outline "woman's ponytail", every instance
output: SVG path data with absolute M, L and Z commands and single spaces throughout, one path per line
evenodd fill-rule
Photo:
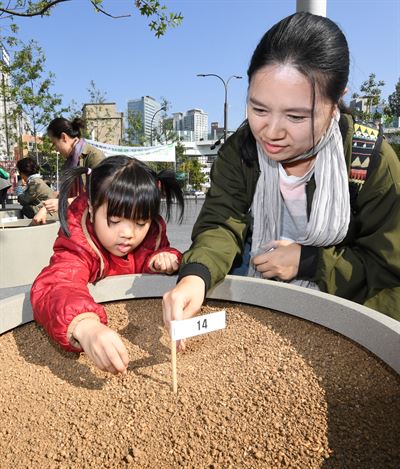
M 85 174 L 88 176 L 91 172 L 90 168 L 80 167 L 76 167 L 74 168 L 70 168 L 65 171 L 62 178 L 60 190 L 59 195 L 59 217 L 61 228 L 67 237 L 70 237 L 70 233 L 68 227 L 67 221 L 68 201 L 69 195 L 74 183 L 78 180 L 80 180 L 81 176 Z M 87 177 L 87 187 L 88 185 L 88 181 L 89 177 Z

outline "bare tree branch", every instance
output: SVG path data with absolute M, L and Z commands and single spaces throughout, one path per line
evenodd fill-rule
M 132 16 L 129 14 L 116 16 L 112 15 L 99 7 L 95 2 L 94 0 L 90 0 L 91 4 L 93 5 L 95 9 L 105 15 L 114 19 L 118 19 L 128 17 Z M 70 0 L 66 0 L 68 1 Z
M 70 0 L 54 0 L 45 6 L 40 10 L 33 12 L 28 13 L 24 13 L 4 8 L 0 8 L 0 12 L 9 14 L 11 16 L 30 17 L 43 15 L 49 9 L 57 4 L 72 1 Z

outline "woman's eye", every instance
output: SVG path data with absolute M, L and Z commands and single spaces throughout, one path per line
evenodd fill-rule
M 267 110 L 260 108 L 253 108 L 253 111 L 257 114 L 262 115 L 268 112 L 267 111 Z
M 304 120 L 307 117 L 303 116 L 293 115 L 288 115 L 288 118 L 293 121 L 295 122 L 299 122 Z
M 143 227 L 148 223 L 143 221 L 139 221 L 135 223 L 138 225 L 136 226 Z
M 121 221 L 119 219 L 115 219 L 111 218 L 109 221 L 110 224 L 117 224 Z

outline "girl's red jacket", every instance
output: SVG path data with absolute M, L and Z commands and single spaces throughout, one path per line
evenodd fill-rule
M 102 324 L 107 324 L 107 317 L 103 306 L 96 303 L 89 292 L 88 285 L 108 276 L 141 273 L 154 274 L 149 265 L 152 257 L 159 252 L 170 252 L 176 254 L 180 263 L 182 255 L 178 250 L 170 247 L 166 232 L 166 225 L 164 220 L 160 217 L 153 221 L 146 237 L 140 246 L 132 252 L 124 259 L 114 256 L 102 247 L 94 234 L 93 227 L 88 215 L 88 201 L 86 195 L 82 195 L 74 200 L 68 211 L 68 224 L 71 235 L 69 239 L 60 229 L 54 245 L 54 253 L 50 260 L 50 264 L 41 271 L 32 286 L 31 293 L 31 302 L 35 320 L 44 327 L 50 336 L 64 348 L 71 351 L 80 351 L 80 349 L 72 345 L 67 337 L 68 328 L 72 320 L 78 315 L 89 312 L 97 314 Z

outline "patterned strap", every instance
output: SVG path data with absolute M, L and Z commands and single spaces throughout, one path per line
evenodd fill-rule
M 359 123 L 354 123 L 354 132 L 352 142 L 352 154 L 349 181 L 350 199 L 351 207 L 353 208 L 358 195 L 369 175 L 375 167 L 378 161 L 380 148 L 383 136 L 382 127 L 378 130 Z

